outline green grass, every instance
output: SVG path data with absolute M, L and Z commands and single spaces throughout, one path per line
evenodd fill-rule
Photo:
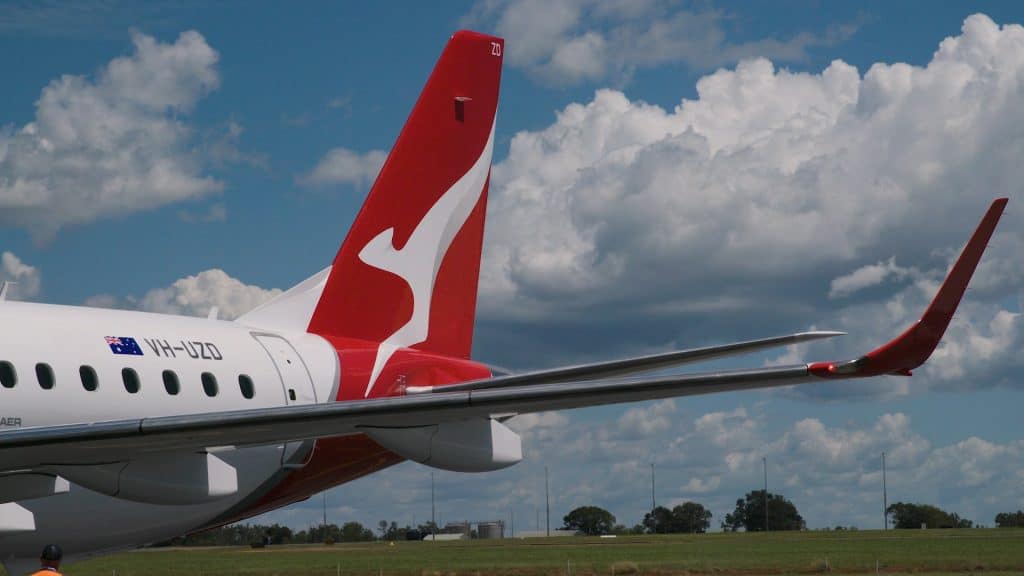
M 142 550 L 68 565 L 65 572 L 71 576 L 154 576 L 303 575 L 370 574 L 499 574 L 518 575 L 611 574 L 613 564 L 622 572 L 637 569 L 643 574 L 715 574 L 719 575 L 792 574 L 874 574 L 877 563 L 881 573 L 954 574 L 1024 574 L 1024 530 L 980 530 L 876 531 L 751 534 L 722 534 L 624 537 L 614 539 L 572 538 L 458 542 L 409 542 L 272 547 L 262 550 L 239 548 Z

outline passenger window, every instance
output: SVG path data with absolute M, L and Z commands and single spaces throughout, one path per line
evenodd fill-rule
M 140 388 L 140 381 L 137 372 L 131 368 L 124 368 L 122 371 L 122 379 L 126 391 L 132 394 L 139 392 Z
M 218 387 L 216 378 L 212 373 L 206 372 L 202 372 L 201 378 L 204 391 L 208 397 L 215 397 L 218 392 Z
M 86 365 L 81 365 L 79 371 L 81 381 L 84 389 L 91 392 L 97 390 L 98 386 L 98 379 L 96 371 L 90 366 Z
M 17 377 L 14 365 L 7 361 L 0 361 L 0 385 L 6 388 L 12 388 L 16 385 Z
M 252 379 L 247 375 L 243 374 L 238 376 L 238 379 L 240 390 L 244 398 L 251 399 L 254 397 L 254 385 Z
M 41 388 L 49 390 L 53 388 L 55 383 L 54 373 L 49 365 L 44 363 L 39 363 L 35 365 L 35 370 L 38 382 Z
M 177 395 L 180 390 L 180 385 L 179 380 L 175 372 L 171 370 L 165 370 L 162 374 L 166 392 L 170 395 Z

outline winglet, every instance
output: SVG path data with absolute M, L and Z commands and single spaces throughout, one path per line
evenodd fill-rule
M 844 362 L 820 362 L 809 365 L 809 372 L 820 377 L 862 377 L 886 374 L 911 375 L 913 370 L 924 363 L 934 351 L 946 330 L 1002 214 L 1007 203 L 1008 198 L 999 198 L 993 202 L 947 276 L 936 295 L 920 319 L 897 338 L 855 360 Z

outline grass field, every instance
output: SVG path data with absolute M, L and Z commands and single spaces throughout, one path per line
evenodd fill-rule
M 831 573 L 836 574 L 868 574 L 879 573 L 954 574 L 1024 574 L 1024 530 L 976 529 L 964 530 L 819 532 L 757 534 L 722 534 L 622 537 L 614 539 L 574 538 L 456 542 L 408 542 L 271 547 L 267 549 L 233 548 L 147 549 L 68 565 L 64 573 L 73 576 L 295 575 L 380 574 L 504 574 L 518 576 L 580 574 L 703 574 L 730 575 Z

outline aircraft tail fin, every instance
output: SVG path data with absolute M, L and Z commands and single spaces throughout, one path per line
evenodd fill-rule
M 379 344 L 384 363 L 395 349 L 411 347 L 438 354 L 466 358 L 471 350 L 486 202 L 494 138 L 494 128 L 504 44 L 500 38 L 463 30 L 451 36 L 331 267 L 239 320 L 259 324 L 308 320 L 307 331 L 329 337 L 352 338 Z

